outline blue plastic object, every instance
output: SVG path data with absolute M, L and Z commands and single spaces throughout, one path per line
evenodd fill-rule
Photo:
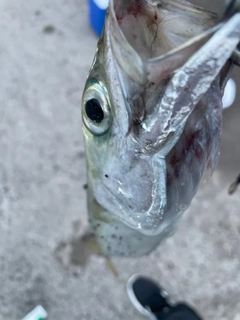
M 89 19 L 91 27 L 92 27 L 99 37 L 101 35 L 104 24 L 105 17 L 108 4 L 108 0 L 89 0 Z

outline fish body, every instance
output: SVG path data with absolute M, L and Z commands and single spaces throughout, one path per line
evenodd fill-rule
M 106 17 L 105 26 L 84 90 L 82 102 L 83 128 L 87 166 L 89 219 L 102 252 L 105 256 L 140 256 L 148 253 L 155 249 L 163 239 L 173 232 L 182 214 L 190 204 L 206 171 L 213 172 L 218 159 L 222 114 L 222 96 L 231 65 L 229 59 L 239 42 L 240 28 L 240 15 L 236 14 L 226 22 L 219 24 L 215 14 L 195 6 L 184 0 L 134 0 L 128 1 L 112 0 Z

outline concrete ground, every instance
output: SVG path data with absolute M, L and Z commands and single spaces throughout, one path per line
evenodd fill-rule
M 224 112 L 224 123 L 220 163 L 212 179 L 203 186 L 184 216 L 176 233 L 148 257 L 136 259 L 112 259 L 119 272 L 119 278 L 113 276 L 102 257 L 90 253 L 82 238 L 88 230 L 86 203 L 86 193 L 83 187 L 86 175 L 80 111 L 82 89 L 95 51 L 97 39 L 88 25 L 86 2 L 79 0 L 21 0 L 15 1 L 1 0 L 0 5 L 0 76 L 1 80 L 0 93 L 1 112 L 0 145 L 0 320 L 19 320 L 39 303 L 48 311 L 50 320 L 98 320 L 143 319 L 134 309 L 128 299 L 125 288 L 128 278 L 135 273 L 150 275 L 161 283 L 172 296 L 174 300 L 185 299 L 197 309 L 204 319 L 221 320 L 240 320 L 240 190 L 230 197 L 227 193 L 228 187 L 240 170 L 239 93 L 234 107 Z M 219 0 L 211 1 L 211 7 L 220 10 Z M 240 86 L 240 77 L 237 69 L 232 76 Z M 209 2 L 198 0 L 203 6 Z

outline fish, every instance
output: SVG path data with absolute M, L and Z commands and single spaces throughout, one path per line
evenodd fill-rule
M 173 234 L 183 213 L 189 206 L 204 176 L 212 174 L 216 167 L 219 154 L 219 145 L 221 134 L 222 110 L 222 96 L 233 65 L 233 55 L 238 53 L 237 49 L 240 39 L 240 14 L 236 12 L 225 19 L 220 20 L 216 14 L 184 0 L 110 0 L 102 35 L 98 43 L 96 53 L 85 86 L 82 99 L 82 126 L 84 139 L 87 170 L 87 196 L 89 220 L 102 254 L 107 257 L 115 256 L 136 257 L 146 255 L 155 250 L 164 239 Z

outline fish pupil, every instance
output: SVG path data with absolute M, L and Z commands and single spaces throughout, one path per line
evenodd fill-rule
M 89 118 L 93 121 L 97 123 L 100 123 L 104 118 L 104 114 L 100 104 L 98 100 L 96 99 L 91 99 L 89 100 L 88 100 L 85 106 L 86 113 Z

